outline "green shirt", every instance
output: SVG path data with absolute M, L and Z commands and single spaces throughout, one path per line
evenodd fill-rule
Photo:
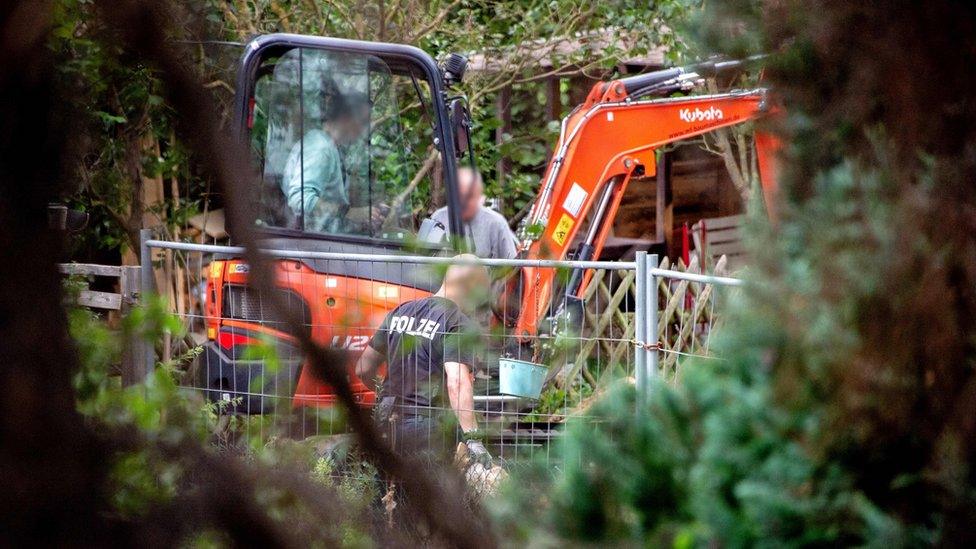
M 343 217 L 349 205 L 348 191 L 344 180 L 342 159 L 338 148 L 331 136 L 320 128 L 306 132 L 303 142 L 296 143 L 292 148 L 284 170 L 282 181 L 282 190 L 289 206 L 296 216 L 301 216 L 304 210 L 304 230 L 324 232 L 341 232 Z

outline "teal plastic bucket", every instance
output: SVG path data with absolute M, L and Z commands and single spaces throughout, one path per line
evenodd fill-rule
M 502 358 L 499 362 L 499 393 L 531 399 L 539 399 L 548 369 L 544 366 L 521 360 Z

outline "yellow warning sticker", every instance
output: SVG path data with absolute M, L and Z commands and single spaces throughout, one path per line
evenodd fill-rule
M 552 235 L 552 240 L 561 246 L 565 243 L 567 237 L 574 224 L 574 221 L 568 214 L 564 213 L 560 219 Z

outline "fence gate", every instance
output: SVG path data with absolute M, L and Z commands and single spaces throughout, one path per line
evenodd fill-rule
M 75 299 L 75 305 L 97 310 L 118 311 L 122 317 L 126 316 L 134 305 L 138 303 L 141 297 L 141 266 L 114 266 L 91 264 L 68 263 L 59 265 L 60 272 L 66 276 L 101 277 L 117 280 L 118 293 L 91 290 L 89 286 L 79 291 Z M 151 370 L 152 363 L 145 360 L 147 344 L 138 337 L 134 337 L 123 346 L 121 366 L 121 376 L 123 385 L 128 386 L 142 381 Z

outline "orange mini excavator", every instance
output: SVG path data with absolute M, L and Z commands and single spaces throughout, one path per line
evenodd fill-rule
M 468 150 L 470 124 L 464 99 L 450 92 L 463 76 L 466 59 L 453 54 L 439 67 L 427 53 L 410 46 L 282 34 L 258 36 L 247 45 L 239 69 L 236 103 L 237 126 L 251 145 L 261 180 L 254 191 L 264 248 L 334 253 L 335 259 L 281 259 L 276 262 L 277 291 L 302 314 L 316 342 L 348 352 L 350 368 L 387 312 L 402 302 L 431 294 L 441 283 L 438 275 L 420 264 L 343 260 L 339 254 L 434 256 L 452 254 L 466 247 L 456 177 L 458 164 Z M 520 257 L 537 259 L 598 259 L 624 192 L 632 178 L 654 175 L 656 149 L 673 142 L 764 116 L 769 108 L 764 89 L 677 97 L 695 91 L 706 77 L 741 66 L 733 60 L 669 69 L 597 84 L 586 99 L 563 121 L 560 138 L 532 209 L 518 232 Z M 210 398 L 224 400 L 233 412 L 262 413 L 274 407 L 278 395 L 298 406 L 327 406 L 334 402 L 333 392 L 302 369 L 302 357 L 259 292 L 247 287 L 248 265 L 238 256 L 217 256 L 211 264 L 207 278 L 205 312 L 208 341 L 200 358 L 202 381 Z M 586 286 L 587 273 L 575 273 L 563 289 L 551 269 L 524 268 L 509 279 L 508 303 L 495 308 L 499 319 L 527 343 L 543 326 L 554 295 L 579 296 Z M 764 196 L 775 192 L 774 138 L 757 135 L 756 143 Z M 247 349 L 270 341 L 278 351 L 274 366 Z M 375 396 L 350 374 L 361 403 L 370 404 Z M 427 217 L 440 207 L 440 215 Z

